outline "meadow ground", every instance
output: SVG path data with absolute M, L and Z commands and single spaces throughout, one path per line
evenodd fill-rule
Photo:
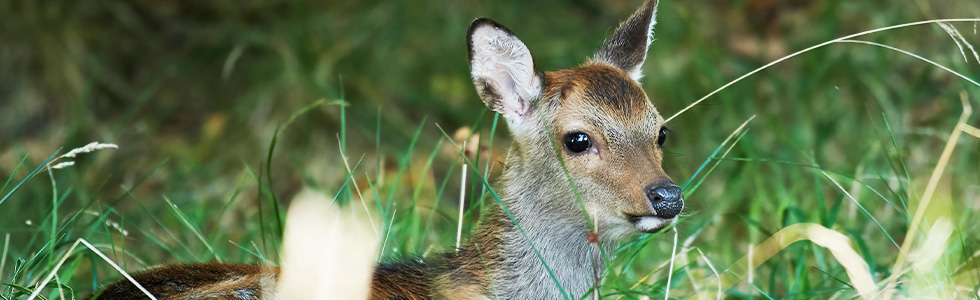
M 512 29 L 531 49 L 540 70 L 574 67 L 595 50 L 611 30 L 640 4 L 638 0 L 518 1 L 46 1 L 12 0 L 0 2 L 0 284 L 0 299 L 23 299 L 49 274 L 59 275 L 40 295 L 51 298 L 76 296 L 123 277 L 92 251 L 71 245 L 83 238 L 129 272 L 160 264 L 214 261 L 277 264 L 285 212 L 293 195 L 307 187 L 344 203 L 364 201 L 383 234 L 381 261 L 392 260 L 452 249 L 458 224 L 463 224 L 463 239 L 479 223 L 480 205 L 495 205 L 480 177 L 494 178 L 510 138 L 478 99 L 469 78 L 464 38 L 470 19 L 487 16 Z M 980 281 L 980 171 L 980 113 L 963 114 L 968 106 L 980 111 L 980 67 L 978 22 L 927 23 L 868 34 L 808 51 L 745 78 L 671 119 L 664 168 L 685 190 L 687 207 L 676 231 L 640 236 L 623 244 L 605 275 L 601 296 L 614 299 L 716 297 L 720 285 L 725 299 L 854 298 L 862 291 L 905 298 L 977 298 Z M 923 20 L 980 17 L 980 1 L 773 1 L 745 0 L 722 4 L 715 1 L 661 1 L 654 43 L 645 64 L 643 86 L 663 116 L 671 116 L 720 87 L 761 66 L 802 49 L 854 33 Z M 468 135 L 471 160 L 462 222 L 458 221 L 461 157 L 456 148 Z M 44 167 L 49 159 L 95 141 L 119 145 L 57 161 L 75 164 L 58 169 Z

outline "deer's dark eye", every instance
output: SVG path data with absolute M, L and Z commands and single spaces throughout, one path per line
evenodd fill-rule
M 589 149 L 592 145 L 591 138 L 587 134 L 579 132 L 573 132 L 565 135 L 564 140 L 564 145 L 570 152 L 575 153 L 580 153 Z
M 666 139 L 667 134 L 670 130 L 665 127 L 661 127 L 657 138 L 657 142 L 658 146 L 663 147 L 664 144 Z

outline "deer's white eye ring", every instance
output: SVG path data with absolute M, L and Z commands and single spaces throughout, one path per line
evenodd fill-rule
M 573 132 L 565 135 L 564 140 L 564 144 L 567 150 L 573 153 L 580 153 L 585 151 L 592 147 L 591 138 L 587 134 L 580 132 Z

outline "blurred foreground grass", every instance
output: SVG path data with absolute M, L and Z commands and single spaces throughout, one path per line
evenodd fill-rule
M 48 274 L 74 240 L 84 237 L 130 271 L 158 264 L 214 260 L 277 263 L 278 224 L 277 211 L 304 185 L 344 199 L 356 199 L 353 183 L 390 232 L 383 254 L 386 258 L 413 257 L 451 247 L 455 240 L 459 169 L 458 156 L 439 128 L 465 138 L 467 128 L 481 134 L 479 153 L 500 160 L 508 143 L 504 128 L 497 128 L 491 148 L 492 114 L 485 112 L 470 83 L 463 36 L 470 19 L 486 15 L 509 27 L 528 44 L 541 70 L 573 67 L 593 52 L 616 24 L 630 14 L 640 1 L 293 1 L 45 1 L 9 0 L 0 2 L 0 181 L 9 181 L 0 192 L 0 234 L 4 237 L 0 297 L 14 298 Z M 788 60 L 732 86 L 671 121 L 665 168 L 677 183 L 688 182 L 686 218 L 678 227 L 680 257 L 675 261 L 670 297 L 712 294 L 716 289 L 707 260 L 722 273 L 776 232 L 797 223 L 817 223 L 846 235 L 880 286 L 890 276 L 914 212 L 961 113 L 963 97 L 980 110 L 980 88 L 931 65 L 890 50 L 862 44 L 833 44 Z M 660 5 L 656 37 L 645 66 L 644 88 L 666 117 L 725 83 L 768 62 L 805 47 L 856 32 L 927 19 L 980 17 L 980 1 L 826 1 L 822 2 L 746 0 L 728 3 L 663 1 Z M 980 140 L 965 134 L 956 141 L 915 242 L 909 264 L 901 267 L 900 296 L 977 297 L 980 201 Z M 792 244 L 725 291 L 732 298 L 826 298 L 856 295 L 844 270 L 828 251 L 807 242 Z M 603 296 L 664 296 L 672 239 L 664 236 L 642 236 L 626 245 L 606 277 Z M 906 49 L 979 81 L 980 61 L 938 25 L 923 25 L 873 34 L 861 39 Z M 58 274 L 61 282 L 78 294 L 121 277 L 89 252 L 78 250 Z M 50 172 L 43 170 L 8 195 L 36 167 L 61 148 L 61 154 L 94 141 L 114 143 L 120 147 L 77 157 L 75 166 Z M 976 23 L 951 23 L 969 44 L 980 46 Z M 752 114 L 756 116 L 735 144 L 719 145 Z M 479 207 L 480 185 L 471 181 L 470 208 Z M 466 231 L 478 224 L 477 212 L 465 215 Z M 341 153 L 355 170 L 349 175 Z M 977 115 L 965 121 L 977 128 Z

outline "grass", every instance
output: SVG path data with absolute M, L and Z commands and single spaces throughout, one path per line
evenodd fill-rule
M 89 248 L 77 248 L 79 238 L 129 272 L 163 263 L 210 261 L 278 263 L 286 208 L 297 191 L 307 187 L 344 203 L 363 201 L 379 223 L 381 258 L 387 261 L 452 250 L 460 224 L 464 241 L 480 221 L 480 206 L 495 204 L 492 190 L 484 188 L 498 173 L 510 139 L 494 115 L 485 111 L 469 83 L 463 38 L 469 19 L 486 15 L 511 28 L 528 44 L 542 70 L 573 67 L 597 48 L 607 33 L 639 3 L 624 1 L 450 3 L 426 0 L 413 2 L 334 1 L 169 3 L 156 5 L 115 1 L 93 3 L 10 1 L 0 4 L 0 38 L 5 44 L 0 67 L 0 232 L 4 237 L 0 271 L 0 298 L 23 299 L 43 280 L 57 273 L 40 295 L 48 299 L 80 295 L 123 276 Z M 919 2 L 898 7 L 873 1 L 759 5 L 753 1 L 718 3 L 662 2 L 655 37 L 645 68 L 644 86 L 663 116 L 671 116 L 665 170 L 684 187 L 688 206 L 676 232 L 639 236 L 618 247 L 599 290 L 604 298 L 715 298 L 719 292 L 729 299 L 852 298 L 862 289 L 851 276 L 855 266 L 866 264 L 876 292 L 902 298 L 976 298 L 980 284 L 980 237 L 976 221 L 980 191 L 980 141 L 977 116 L 963 111 L 977 103 L 979 65 L 968 45 L 980 42 L 975 23 L 950 21 L 958 36 L 937 25 L 908 26 L 855 37 L 848 35 L 919 20 L 980 17 L 980 5 L 973 1 Z M 73 167 L 44 169 L 57 156 L 94 140 L 120 145 L 75 157 Z M 793 228 L 823 228 L 808 241 L 773 245 L 771 237 L 801 233 Z M 476 150 L 461 160 L 462 141 L 478 134 Z M 859 259 L 839 260 L 837 254 L 848 249 Z M 471 130 L 461 139 L 450 134 L 461 128 Z M 460 189 L 467 189 L 464 207 L 458 206 Z M 835 247 L 826 246 L 825 236 L 835 236 Z M 767 66 L 800 48 L 800 54 Z

